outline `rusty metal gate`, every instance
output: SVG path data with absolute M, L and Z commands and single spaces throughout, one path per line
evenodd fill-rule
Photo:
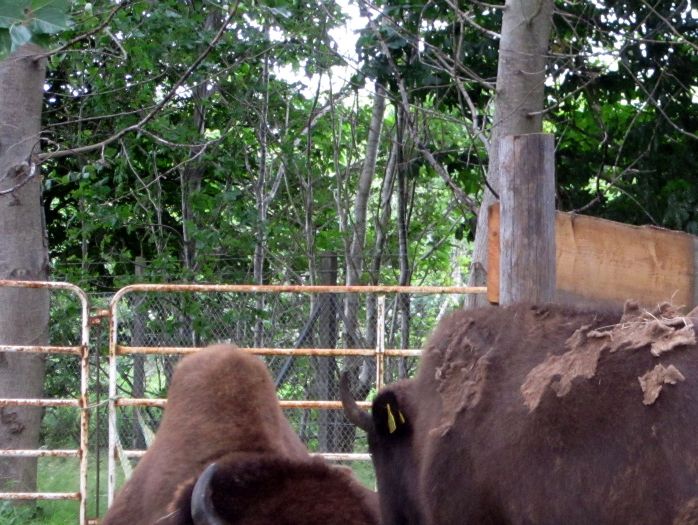
M 0 352 L 27 353 L 36 353 L 45 355 L 58 354 L 73 356 L 80 362 L 80 397 L 75 399 L 61 399 L 57 398 L 41 399 L 0 399 L 0 407 L 23 406 L 50 407 L 73 407 L 80 411 L 80 428 L 79 447 L 75 449 L 50 449 L 20 450 L 0 449 L 0 457 L 71 457 L 79 459 L 79 490 L 75 492 L 0 492 L 0 499 L 27 500 L 77 500 L 79 504 L 79 525 L 87 525 L 87 483 L 88 461 L 88 410 L 87 395 L 89 372 L 88 364 L 89 340 L 89 300 L 84 291 L 70 283 L 56 282 L 14 281 L 0 280 L 0 287 L 15 288 L 45 289 L 51 291 L 64 290 L 74 295 L 79 301 L 81 308 L 81 323 L 80 344 L 73 346 L 54 346 L 0 345 Z
M 334 286 L 161 285 L 138 284 L 122 288 L 111 297 L 108 312 L 109 319 L 108 386 L 107 501 L 110 506 L 117 487 L 118 466 L 144 454 L 146 446 L 129 446 L 119 435 L 126 427 L 122 411 L 137 411 L 166 406 L 165 388 L 160 395 L 135 395 L 121 384 L 139 359 L 149 357 L 169 363 L 184 354 L 195 352 L 210 343 L 231 339 L 245 351 L 270 359 L 279 359 L 286 367 L 295 359 L 359 359 L 363 364 L 370 363 L 373 391 L 381 388 L 386 377 L 391 381 L 396 378 L 386 373 L 386 367 L 392 370 L 397 360 L 409 360 L 414 364 L 421 351 L 396 342 L 395 334 L 386 335 L 385 327 L 395 321 L 396 307 L 401 297 L 416 296 L 438 298 L 485 292 L 481 287 Z M 95 407 L 88 406 L 88 396 L 97 392 L 99 384 L 89 385 L 89 358 L 99 358 L 99 351 L 90 340 L 90 306 L 87 293 L 70 283 L 10 281 L 0 280 L 0 287 L 39 288 L 71 294 L 79 301 L 81 311 L 79 344 L 63 346 L 0 345 L 0 352 L 27 352 L 74 357 L 80 362 L 80 386 L 78 398 L 22 399 L 0 399 L 0 407 L 15 406 L 72 407 L 79 411 L 80 427 L 79 447 L 75 449 L 0 450 L 0 457 L 71 457 L 79 459 L 79 490 L 75 492 L 0 493 L 0 499 L 63 499 L 79 501 L 79 525 L 93 523 L 87 516 L 88 486 L 88 415 Z M 327 297 L 346 298 L 352 295 L 371 294 L 375 312 L 371 320 L 373 339 L 351 338 L 341 347 L 312 344 L 305 329 L 285 326 L 278 329 L 293 334 L 293 343 L 287 339 L 252 340 L 243 329 L 229 327 L 230 315 L 236 318 L 246 314 L 250 327 L 261 322 L 274 299 L 282 304 L 289 293 L 296 300 L 286 300 L 291 311 L 305 309 L 302 314 L 311 317 L 320 311 L 308 304 L 321 304 Z M 183 297 L 197 304 L 226 296 L 225 317 L 220 323 L 224 329 L 204 335 L 202 326 L 196 326 L 196 316 L 180 313 L 190 307 L 179 300 Z M 301 399 L 291 391 L 279 402 L 285 411 L 298 411 L 304 414 L 338 412 L 342 405 L 335 396 Z M 135 322 L 149 325 L 150 334 L 181 330 L 181 326 L 194 325 L 191 330 L 179 338 L 135 337 Z M 366 461 L 370 459 L 364 447 L 361 451 L 321 452 L 328 460 L 349 461 Z M 448 300 L 442 300 L 439 315 L 425 316 L 423 332 L 430 331 L 435 320 L 445 312 Z M 211 324 L 210 312 L 203 310 L 199 313 L 201 325 Z M 420 317 L 421 307 L 415 308 L 414 319 Z M 343 306 L 339 306 L 336 315 L 343 317 Z M 273 331 L 276 320 L 267 320 Z M 386 307 L 386 297 L 394 301 Z M 172 314 L 172 304 L 180 314 Z M 214 303 L 213 308 L 221 309 L 220 303 Z M 163 375 L 159 368 L 154 376 Z M 100 453 L 97 449 L 97 469 Z
M 371 346 L 355 346 L 344 348 L 327 348 L 295 346 L 244 345 L 235 337 L 231 337 L 243 350 L 259 356 L 286 356 L 335 357 L 339 358 L 354 357 L 369 358 L 374 361 L 375 373 L 375 390 L 383 387 L 384 363 L 387 358 L 420 356 L 421 350 L 405 348 L 387 348 L 383 329 L 385 325 L 385 295 L 428 294 L 432 295 L 484 293 L 486 289 L 479 287 L 416 287 L 394 286 L 357 286 L 231 285 L 175 285 L 139 284 L 125 287 L 116 293 L 110 303 L 109 396 L 108 493 L 108 501 L 111 505 L 116 488 L 117 462 L 142 456 L 143 450 L 130 450 L 123 446 L 119 437 L 117 418 L 117 409 L 141 407 L 163 407 L 167 403 L 165 398 L 137 398 L 117 395 L 118 372 L 117 365 L 120 358 L 150 354 L 175 356 L 195 352 L 202 347 L 195 344 L 187 346 L 126 345 L 121 340 L 121 313 L 132 309 L 125 304 L 125 299 L 136 294 L 238 294 L 256 297 L 272 294 L 299 294 L 316 298 L 326 294 L 376 294 L 376 333 L 375 344 Z M 333 410 L 341 409 L 341 402 L 335 399 L 283 400 L 279 401 L 283 409 L 306 409 Z M 366 461 L 370 459 L 368 453 L 333 453 L 324 452 L 319 454 L 330 460 L 351 461 Z M 368 407 L 370 403 L 361 401 L 360 406 Z M 151 304 L 152 311 L 158 309 Z

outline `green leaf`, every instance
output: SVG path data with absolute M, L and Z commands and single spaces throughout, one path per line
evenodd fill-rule
M 0 59 L 1 59 L 8 55 L 11 51 L 11 40 L 8 29 L 0 29 Z
M 31 22 L 31 26 L 34 32 L 38 33 L 53 34 L 63 31 L 71 27 L 71 22 L 68 16 L 68 11 L 56 6 L 48 5 L 38 9 L 33 12 L 33 16 Z
M 27 0 L 2 0 L 0 3 L 0 28 L 9 28 L 24 21 L 25 17 L 25 11 L 29 6 L 30 2 Z
M 14 51 L 31 40 L 32 35 L 28 28 L 22 25 L 15 25 L 10 28 L 9 32 L 12 44 L 12 51 Z
M 33 11 L 37 11 L 46 7 L 53 7 L 58 8 L 64 11 L 68 11 L 69 7 L 69 3 L 68 0 L 31 0 L 31 7 Z

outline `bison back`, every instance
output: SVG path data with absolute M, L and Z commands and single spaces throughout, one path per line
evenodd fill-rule
M 630 312 L 621 318 L 620 313 L 576 310 L 572 308 L 520 306 L 457 313 L 438 328 L 427 347 L 424 362 L 414 386 L 421 400 L 419 411 L 423 458 L 422 479 L 423 501 L 432 523 L 466 523 L 605 524 L 640 523 L 651 525 L 672 523 L 696 494 L 698 486 L 698 359 L 693 321 L 676 315 L 661 325 L 652 325 L 662 313 Z

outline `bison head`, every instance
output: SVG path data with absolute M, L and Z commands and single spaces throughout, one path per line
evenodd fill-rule
M 191 482 L 180 491 L 165 523 L 180 525 L 298 525 L 378 525 L 376 494 L 363 487 L 344 469 L 331 466 L 319 458 L 306 460 L 291 460 L 287 458 L 266 456 L 252 459 L 226 458 L 209 465 L 196 480 Z
M 380 503 L 382 525 L 419 525 L 425 522 L 421 509 L 418 481 L 419 473 L 415 440 L 414 423 L 417 416 L 415 408 L 411 402 L 411 381 L 403 381 L 382 389 L 373 402 L 371 415 L 359 408 L 350 391 L 348 373 L 343 373 L 340 382 L 340 394 L 346 418 L 367 433 L 369 446 L 376 473 Z

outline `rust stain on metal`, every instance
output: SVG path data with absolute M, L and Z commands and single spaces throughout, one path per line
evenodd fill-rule
M 75 399 L 33 399 L 5 398 L 0 400 L 0 406 L 26 406 L 49 407 L 79 407 L 79 400 Z
M 362 348 L 345 349 L 337 348 L 281 348 L 241 347 L 240 350 L 256 355 L 282 355 L 305 356 L 332 356 L 336 357 L 357 356 L 373 357 L 378 352 L 374 349 Z M 197 353 L 206 347 L 151 347 L 116 345 L 116 355 L 121 356 L 139 354 L 168 355 L 184 355 Z M 387 349 L 382 352 L 385 357 L 421 357 L 421 349 L 395 349 Z
M 0 492 L 0 499 L 11 500 L 80 500 L 80 492 L 55 492 L 51 493 L 47 492 Z
M 109 318 L 110 313 L 109 309 L 99 309 L 91 311 L 93 312 L 89 317 L 89 322 L 90 326 L 100 325 L 104 320 Z
M 0 345 L 0 352 L 27 353 L 63 354 L 68 355 L 74 355 L 81 356 L 83 351 L 81 346 L 41 346 L 19 345 Z
M 279 400 L 280 406 L 286 409 L 342 409 L 341 401 L 302 400 Z M 167 403 L 167 399 L 161 398 L 118 398 L 113 403 L 118 407 L 130 407 L 137 406 L 160 407 L 165 407 Z M 372 403 L 364 401 L 356 403 L 361 407 L 369 408 Z
M 80 451 L 76 449 L 66 450 L 68 449 L 55 449 L 51 450 L 47 449 L 0 449 L 0 457 L 76 457 L 74 458 L 80 457 Z

